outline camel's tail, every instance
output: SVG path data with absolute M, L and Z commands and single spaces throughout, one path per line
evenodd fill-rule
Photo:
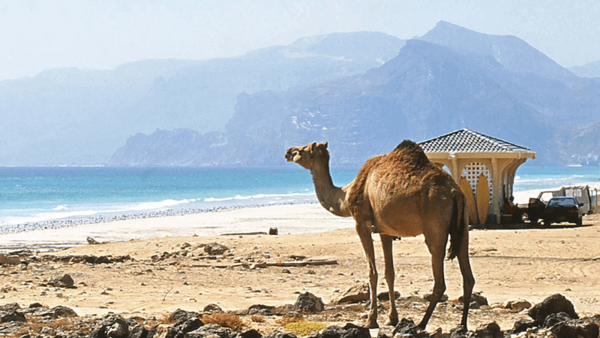
M 464 196 L 461 191 L 455 189 L 452 194 L 453 196 L 453 203 L 451 223 L 449 231 L 450 235 L 450 246 L 448 250 L 448 258 L 453 259 L 456 257 L 461 247 L 465 231 L 468 231 L 468 214 Z

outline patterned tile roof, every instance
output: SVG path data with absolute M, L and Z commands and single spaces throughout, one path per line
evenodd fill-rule
M 462 129 L 428 140 L 418 143 L 426 153 L 457 153 L 496 152 L 529 152 L 530 149 L 520 146 L 467 129 Z

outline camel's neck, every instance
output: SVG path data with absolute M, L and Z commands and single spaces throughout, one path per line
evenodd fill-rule
M 346 189 L 341 188 L 334 186 L 330 173 L 328 160 L 321 160 L 312 167 L 311 172 L 317 196 L 320 203 L 325 209 L 338 216 L 346 217 L 350 217 L 351 215 L 346 202 Z

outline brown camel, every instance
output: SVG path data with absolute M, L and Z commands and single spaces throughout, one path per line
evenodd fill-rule
M 464 304 L 461 325 L 466 327 L 470 300 L 474 283 L 468 253 L 468 219 L 464 195 L 449 174 L 428 160 L 420 146 L 411 141 L 404 141 L 390 153 L 373 157 L 365 163 L 354 180 L 343 188 L 334 186 L 329 171 L 329 154 L 326 143 L 314 143 L 288 149 L 285 155 L 286 161 L 292 161 L 311 171 L 317 196 L 321 205 L 333 214 L 344 217 L 353 217 L 368 262 L 371 306 L 366 325 L 371 328 L 377 327 L 377 275 L 371 229 L 380 234 L 385 262 L 385 274 L 390 296 L 394 293 L 394 272 L 392 246 L 393 237 L 410 237 L 423 234 L 432 259 L 434 286 L 430 303 L 418 327 L 425 328 L 438 302 L 446 289 L 444 273 L 444 259 L 448 237 L 450 237 L 449 259 L 457 257 L 463 278 Z M 394 297 L 390 297 L 390 305 L 388 325 L 397 325 L 398 317 Z

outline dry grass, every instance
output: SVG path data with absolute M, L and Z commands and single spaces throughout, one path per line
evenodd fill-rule
M 293 316 L 283 316 L 281 319 L 277 320 L 277 323 L 283 326 L 285 326 L 290 323 L 301 322 L 305 320 L 305 317 L 303 313 L 298 313 Z
M 166 324 L 167 325 L 172 324 L 176 324 L 177 322 L 172 316 L 172 314 L 165 314 L 158 318 L 158 322 L 162 324 Z
M 205 324 L 210 324 L 208 323 L 217 324 L 224 327 L 228 327 L 234 330 L 237 330 L 243 326 L 247 326 L 242 319 L 236 315 L 234 315 L 227 313 L 215 313 L 209 316 L 203 316 L 199 319 Z
M 328 326 L 326 325 L 328 324 L 320 323 L 301 322 L 291 322 L 285 325 L 285 329 L 299 336 L 307 336 L 313 332 L 318 331 Z
M 249 318 L 253 321 L 251 322 L 260 323 L 266 322 L 265 321 L 264 316 L 262 315 L 253 315 Z

